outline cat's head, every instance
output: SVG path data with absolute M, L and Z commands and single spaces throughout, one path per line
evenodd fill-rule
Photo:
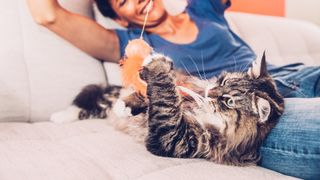
M 208 91 L 208 95 L 215 110 L 215 114 L 223 123 L 220 124 L 218 128 L 225 141 L 226 151 L 225 158 L 231 162 L 234 161 L 239 161 L 242 163 L 253 161 L 257 161 L 259 157 L 257 151 L 262 141 L 271 129 L 275 126 L 280 115 L 283 113 L 284 103 L 282 96 L 279 94 L 271 77 L 267 71 L 265 55 L 264 53 L 262 59 L 257 61 L 254 61 L 251 68 L 246 73 L 224 73 L 218 78 L 216 86 Z M 240 157 L 240 159 L 231 159 L 235 157 Z

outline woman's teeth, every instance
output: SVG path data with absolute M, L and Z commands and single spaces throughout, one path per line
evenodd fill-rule
M 145 14 L 149 11 L 150 12 L 153 7 L 153 1 L 151 0 L 148 4 L 146 8 L 144 9 L 143 14 Z

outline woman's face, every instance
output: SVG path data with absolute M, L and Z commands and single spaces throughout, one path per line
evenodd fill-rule
M 126 27 L 130 25 L 142 27 L 147 11 L 147 6 L 151 0 L 110 0 L 111 4 L 112 7 L 119 17 L 115 19 L 117 22 Z M 146 26 L 151 27 L 155 26 L 160 23 L 162 19 L 167 16 L 167 13 L 163 5 L 162 0 L 153 0 L 153 4 L 149 12 L 148 18 Z

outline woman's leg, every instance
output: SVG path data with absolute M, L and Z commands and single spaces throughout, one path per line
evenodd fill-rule
M 284 174 L 305 179 L 320 179 L 320 98 L 290 98 L 285 100 L 285 112 L 280 118 L 279 122 L 275 128 L 271 132 L 260 149 L 262 158 L 260 165 L 266 168 L 274 170 Z
M 299 65 L 297 66 L 293 65 L 289 65 L 285 66 L 270 71 L 271 75 L 275 79 L 277 87 L 280 92 L 280 94 L 287 98 L 292 97 L 310 98 L 313 97 L 320 97 L 320 66 L 313 66 L 315 67 L 309 66 Z

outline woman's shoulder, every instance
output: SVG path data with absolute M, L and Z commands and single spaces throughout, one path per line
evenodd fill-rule
M 188 0 L 188 4 L 187 9 L 188 10 L 192 13 L 194 13 L 199 16 L 203 16 L 205 17 L 214 15 L 219 16 L 223 16 L 226 9 L 230 7 L 231 3 L 230 0 L 229 0 L 225 3 L 222 3 L 222 0 Z

